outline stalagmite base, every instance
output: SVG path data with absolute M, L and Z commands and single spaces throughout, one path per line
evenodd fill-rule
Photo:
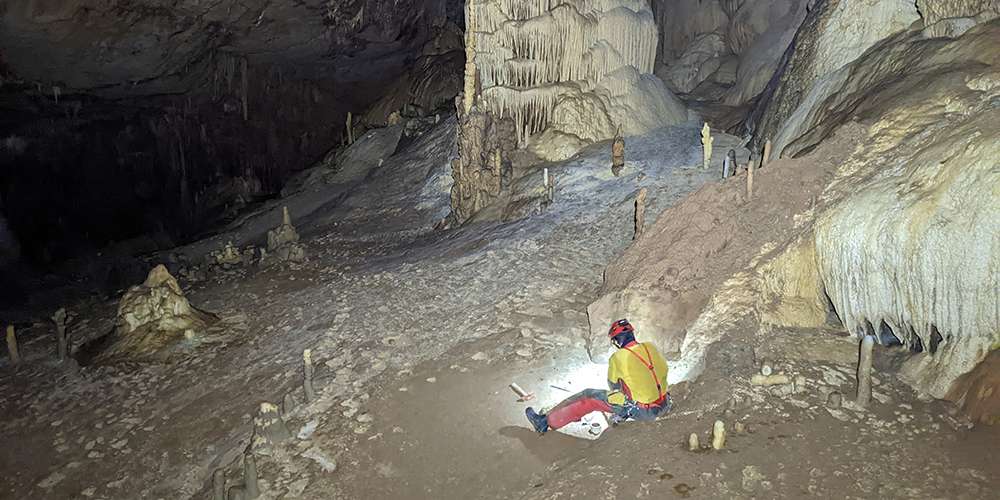
M 866 335 L 860 344 L 859 355 L 859 361 L 857 375 L 857 392 L 856 403 L 859 407 L 864 408 L 868 407 L 870 403 L 872 395 L 872 384 L 871 375 L 873 350 L 875 339 L 873 335 Z
M 11 363 L 15 365 L 20 364 L 21 358 L 19 353 L 15 329 L 13 325 L 9 325 L 6 329 L 6 342 Z
M 635 202 L 634 225 L 634 240 L 639 238 L 643 232 L 644 224 L 645 203 L 648 191 L 646 188 L 641 188 L 637 196 Z

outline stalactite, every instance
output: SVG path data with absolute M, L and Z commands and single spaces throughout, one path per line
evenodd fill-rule
M 560 94 L 575 88 L 590 90 L 624 66 L 632 66 L 644 75 L 652 72 L 657 52 L 657 26 L 651 10 L 642 0 L 468 0 L 469 25 L 477 29 L 468 39 L 482 85 L 482 98 L 487 109 L 501 117 L 513 117 L 517 125 L 518 141 L 523 144 L 527 137 L 546 128 Z M 625 94 L 634 82 L 613 78 L 610 87 L 617 94 Z

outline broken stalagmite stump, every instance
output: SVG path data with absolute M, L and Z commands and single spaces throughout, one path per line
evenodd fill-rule
M 303 385 L 306 401 L 307 403 L 312 402 L 316 399 L 316 394 L 314 390 L 313 381 L 314 366 L 312 360 L 312 356 L 310 348 L 303 351 L 304 375 Z
M 251 445 L 251 450 L 266 450 L 290 438 L 291 434 L 279 413 L 277 405 L 267 402 L 260 403 L 259 413 L 254 417 L 254 430 Z
M 15 329 L 13 325 L 8 325 L 6 329 L 6 341 L 11 364 L 15 365 L 20 364 L 21 358 L 19 353 Z
M 767 140 L 764 145 L 763 154 L 761 160 L 761 167 L 766 166 L 769 161 L 772 148 L 772 144 L 770 140 Z
M 720 420 L 716 420 L 713 427 L 712 444 L 713 449 L 718 450 L 723 449 L 725 445 L 726 435 L 725 423 Z
M 723 166 L 723 180 L 736 174 L 737 166 L 735 154 L 735 150 L 730 149 L 726 155 L 724 159 Z
M 638 193 L 635 200 L 634 225 L 634 240 L 639 238 L 643 232 L 644 226 L 644 222 L 645 204 L 648 191 L 646 188 L 641 188 Z
M 700 447 L 699 437 L 697 433 L 691 433 L 688 440 L 688 447 L 690 451 L 699 451 Z
M 835 391 L 830 393 L 827 399 L 827 405 L 832 408 L 840 408 L 842 404 L 842 393 Z
M 709 168 L 712 152 L 712 144 L 714 140 L 711 134 L 709 123 L 706 122 L 703 127 L 701 133 L 703 148 L 703 163 L 702 168 L 707 170 Z
M 859 359 L 857 375 L 857 391 L 856 404 L 863 409 L 869 405 L 872 395 L 872 379 L 871 375 L 873 350 L 875 339 L 873 335 L 866 335 L 860 343 L 859 354 Z
M 619 125 L 611 146 L 612 158 L 612 164 L 611 169 L 614 176 L 619 176 L 621 171 L 625 165 L 625 144 L 621 128 Z
M 773 373 L 773 368 L 771 362 L 767 360 L 762 360 L 760 367 L 760 371 L 761 375 L 768 376 Z
M 69 315 L 65 309 L 66 308 L 59 308 L 54 314 L 52 319 L 56 326 L 57 348 L 57 359 L 60 363 L 65 360 L 68 354 L 68 343 L 66 334 L 69 320 Z

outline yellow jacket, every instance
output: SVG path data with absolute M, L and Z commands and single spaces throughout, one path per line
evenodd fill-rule
M 608 369 L 608 383 L 611 391 L 608 396 L 608 403 L 616 405 L 622 405 L 629 401 L 646 404 L 654 403 L 667 393 L 668 388 L 666 382 L 668 370 L 667 362 L 652 344 L 637 342 L 620 349 L 611 356 Z

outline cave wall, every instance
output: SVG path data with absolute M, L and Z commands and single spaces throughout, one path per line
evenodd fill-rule
M 3 212 L 27 259 L 39 263 L 88 252 L 117 241 L 140 238 L 144 249 L 174 244 L 197 236 L 256 200 L 275 195 L 293 173 L 306 167 L 343 142 L 347 112 L 359 116 L 449 23 L 461 23 L 460 2 L 403 0 L 309 1 L 278 5 L 266 1 L 201 3 L 189 0 L 162 2 L 157 0 L 44 2 L 13 0 L 0 6 L 0 141 L 0 195 L 4 200 Z

